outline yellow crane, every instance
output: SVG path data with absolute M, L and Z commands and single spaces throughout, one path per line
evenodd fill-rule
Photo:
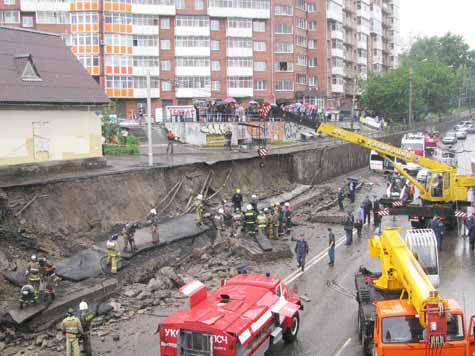
M 431 202 L 463 202 L 468 203 L 468 189 L 475 186 L 475 175 L 459 175 L 454 167 L 422 156 L 417 155 L 410 151 L 402 149 L 366 136 L 349 131 L 328 123 L 321 123 L 315 132 L 323 133 L 342 140 L 353 143 L 377 152 L 382 156 L 390 160 L 398 172 L 409 180 L 413 185 L 420 190 L 420 199 Z M 427 184 L 423 185 L 405 171 L 399 164 L 395 162 L 394 158 L 414 163 L 422 167 L 427 168 L 430 172 L 427 180 Z
M 356 298 L 359 304 L 358 315 L 358 323 L 359 335 L 366 355 L 400 355 L 413 356 L 424 355 L 471 356 L 475 350 L 474 335 L 465 328 L 463 310 L 455 300 L 443 298 L 433 286 L 416 258 L 400 235 L 400 228 L 386 228 L 381 235 L 373 237 L 369 242 L 369 251 L 372 257 L 380 258 L 381 273 L 373 273 L 362 266 L 355 276 Z

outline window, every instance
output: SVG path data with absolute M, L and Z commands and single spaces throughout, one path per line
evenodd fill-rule
M 253 88 L 253 82 L 252 77 L 229 77 L 227 78 L 228 88 Z
M 158 24 L 158 17 L 156 16 L 142 15 L 132 15 L 132 23 L 133 25 L 146 26 L 157 26 Z
M 159 63 L 158 57 L 150 57 L 134 56 L 133 59 L 133 63 L 134 67 L 156 67 L 160 64 Z
M 293 51 L 293 45 L 291 42 L 277 41 L 275 42 L 274 43 L 274 52 L 277 53 L 292 53 Z
M 278 16 L 292 16 L 293 14 L 293 10 L 292 6 L 288 5 L 284 5 L 280 4 L 281 5 L 275 5 L 275 15 Z
M 332 66 L 335 67 L 343 67 L 344 65 L 344 60 L 342 58 L 336 57 L 332 57 Z
M 292 72 L 293 70 L 293 62 L 281 61 L 276 63 L 275 64 L 275 70 L 279 72 Z
M 17 0 L 4 0 L 3 3 L 4 1 L 4 5 L 15 5 L 16 1 Z
M 5 11 L 0 11 L 0 24 L 19 24 L 20 22 L 20 13 L 21 12 L 17 11 L 3 10 Z
M 161 88 L 163 92 L 168 92 L 172 90 L 172 84 L 170 80 L 162 80 L 161 84 Z
M 221 89 L 221 82 L 219 80 L 215 80 L 213 81 L 212 82 L 212 91 L 220 91 Z
M 308 22 L 308 30 L 311 31 L 316 31 L 317 26 L 317 22 L 315 21 L 312 21 Z
M 309 79 L 308 85 L 312 87 L 317 87 L 317 77 L 313 76 L 310 76 Z
M 296 76 L 296 80 L 298 84 L 306 85 L 307 83 L 307 76 L 304 74 L 297 74 Z
M 72 24 L 99 24 L 99 17 L 98 13 L 88 12 L 74 12 L 70 14 Z M 122 24 L 131 24 L 131 16 L 123 14 L 115 14 L 110 12 L 108 13 L 104 13 L 104 19 L 107 23 Z M 63 14 L 69 18 L 69 15 L 66 13 L 56 12 L 45 12 L 44 17 L 48 16 L 52 17 L 61 16 Z M 108 22 L 106 20 L 108 19 L 112 19 Z
M 211 64 L 211 70 L 214 71 L 220 71 L 220 61 L 212 61 Z
M 70 41 L 71 46 L 92 45 L 99 45 L 99 34 L 90 32 L 88 33 L 85 32 L 81 33 L 75 33 L 71 34 Z M 132 37 L 118 34 L 104 34 L 104 42 L 106 45 L 127 46 L 132 46 Z
M 228 28 L 243 28 L 248 29 L 252 27 L 252 22 L 250 19 L 232 18 L 228 18 L 227 23 Z
M 160 41 L 160 48 L 163 50 L 169 50 L 171 48 L 171 44 L 170 40 L 165 39 Z
M 134 35 L 133 38 L 133 46 L 136 47 L 158 47 L 158 41 L 157 37 L 153 36 Z
M 296 27 L 302 29 L 306 30 L 307 28 L 307 23 L 306 19 L 300 17 L 296 17 Z
M 335 49 L 339 49 L 343 50 L 344 49 L 343 42 L 343 41 L 335 39 L 332 39 L 332 48 Z
M 274 32 L 277 34 L 292 34 L 293 32 L 293 27 L 291 23 L 279 23 L 274 25 Z
M 310 13 L 316 12 L 316 4 L 311 2 L 310 2 L 308 3 L 307 4 L 307 11 Z
M 132 80 L 132 87 L 135 89 L 146 89 L 147 87 L 147 82 L 146 77 L 133 77 Z M 155 77 L 151 77 L 150 86 L 152 89 L 159 88 L 160 86 L 159 79 Z
M 317 47 L 317 41 L 315 40 L 309 40 L 308 43 L 308 48 L 311 49 L 316 49 Z
M 307 37 L 299 35 L 297 35 L 296 38 L 296 45 L 300 47 L 307 48 Z
M 171 61 L 169 60 L 162 60 L 161 63 L 161 70 L 164 71 L 170 71 L 171 69 Z
M 305 55 L 298 54 L 297 57 L 296 64 L 302 66 L 307 66 L 307 56 Z
M 36 22 L 39 24 L 70 24 L 70 15 L 66 12 L 44 12 L 36 12 Z M 81 18 L 75 17 L 71 15 L 71 20 L 73 17 L 77 24 L 77 20 L 87 20 L 87 21 L 91 20 L 92 22 L 87 23 L 97 24 L 98 22 L 93 21 L 98 21 L 98 17 L 93 17 Z M 84 24 L 86 22 L 81 22 Z
M 31 16 L 24 16 L 22 19 L 22 27 L 30 28 L 33 27 L 33 17 Z
M 201 36 L 176 36 L 175 39 L 175 46 L 178 47 L 209 47 L 210 45 L 209 37 Z
M 253 47 L 254 51 L 259 52 L 265 52 L 266 50 L 266 42 L 264 41 L 254 41 L 253 43 Z
M 238 9 L 242 8 L 247 9 L 269 9 L 270 3 L 268 0 L 209 0 L 209 7 L 215 7 L 234 8 Z
M 253 24 L 253 31 L 256 32 L 264 32 L 266 31 L 265 27 L 265 22 L 263 21 L 254 21 Z
M 165 17 L 161 17 L 163 18 L 160 18 L 160 25 L 161 29 L 170 29 L 170 18 Z
M 99 66 L 100 61 L 99 60 L 99 56 L 97 55 L 78 55 L 77 58 L 82 64 L 85 68 L 88 68 L 95 67 Z
M 134 88 L 133 84 L 132 77 L 114 76 L 106 76 L 105 78 L 106 84 L 106 88 L 117 89 L 130 89 Z M 145 77 L 141 79 L 145 80 Z
M 293 91 L 293 81 L 291 80 L 277 80 L 276 83 L 276 91 Z
M 252 40 L 247 38 L 228 38 L 227 43 L 227 47 L 230 48 L 252 48 Z
M 267 81 L 265 80 L 255 80 L 254 85 L 255 90 L 267 90 Z
M 177 57 L 176 60 L 176 66 L 179 67 L 208 67 L 209 69 L 210 63 L 209 57 Z
M 212 31 L 218 31 L 220 28 L 220 24 L 219 20 L 211 20 L 210 22 L 210 26 Z
M 202 10 L 204 7 L 204 0 L 195 0 L 195 9 L 198 10 Z
M 214 51 L 219 51 L 220 49 L 220 41 L 218 40 L 211 40 L 211 50 Z
M 176 77 L 176 88 L 184 88 L 205 89 L 209 89 L 210 87 L 210 78 L 208 77 L 187 77 L 180 76 Z
M 230 67 L 248 67 L 246 68 L 252 67 L 252 59 L 250 58 L 228 58 L 227 61 L 227 66 Z
M 131 56 L 123 55 L 119 55 L 115 54 L 117 55 L 105 55 L 104 58 L 104 62 L 105 66 L 120 68 L 133 66 L 132 65 L 133 61 Z
M 178 27 L 209 27 L 209 18 L 206 16 L 193 16 L 177 15 L 175 18 L 175 26 Z
M 295 5 L 295 7 L 304 11 L 306 11 L 307 6 L 305 0 L 296 0 Z
M 383 343 L 412 343 L 417 342 L 423 340 L 423 331 L 418 318 L 411 316 L 406 316 L 404 317 L 387 317 L 382 319 L 382 331 Z
M 254 71 L 266 71 L 267 63 L 266 61 L 254 61 Z
M 186 1 L 184 0 L 175 0 L 175 5 L 176 9 L 184 9 L 186 6 Z

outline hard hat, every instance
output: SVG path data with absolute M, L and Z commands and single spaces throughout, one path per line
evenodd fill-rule
M 36 261 L 37 257 L 36 255 L 32 255 L 31 258 L 32 261 Z
M 197 197 L 197 199 L 202 200 L 203 199 L 203 195 L 202 194 L 198 194 Z
M 157 213 L 156 209 L 154 208 L 153 207 L 150 211 L 151 214 L 156 215 Z
M 290 205 L 287 201 L 285 204 L 286 207 L 289 207 Z
M 264 208 L 264 211 L 265 213 L 270 211 L 269 210 L 268 208 Z
M 218 213 L 220 214 L 224 214 L 224 209 L 220 208 L 219 210 L 218 208 Z
M 72 308 L 68 309 L 67 315 L 68 314 L 70 316 L 74 315 L 74 311 Z
M 254 207 L 250 204 L 249 203 L 246 207 L 247 210 L 252 210 L 253 208 Z
M 257 195 L 253 194 L 252 197 L 252 199 L 257 199 Z
M 84 301 L 82 301 L 79 305 L 79 310 L 82 311 L 87 310 L 88 308 L 88 304 Z
M 115 233 L 111 235 L 111 240 L 115 240 L 118 239 L 119 235 L 118 233 Z
M 239 194 L 241 191 L 238 187 L 236 190 L 236 194 L 237 192 Z

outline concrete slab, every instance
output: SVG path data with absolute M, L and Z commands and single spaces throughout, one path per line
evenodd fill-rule
M 20 272 L 16 271 L 14 272 L 2 272 L 2 274 L 7 281 L 8 279 L 8 281 L 16 286 L 21 287 L 25 285 L 26 283 L 26 277 L 24 272 Z
M 266 236 L 260 236 L 258 233 L 255 238 L 260 248 L 264 251 L 271 251 L 273 248 L 273 246 L 271 242 Z
M 8 312 L 14 322 L 18 324 L 21 324 L 27 321 L 48 308 L 48 304 L 39 304 L 37 305 L 33 305 L 25 306 L 24 309 L 19 309 L 19 307 L 14 308 L 10 310 Z
M 106 253 L 92 249 L 84 250 L 71 257 L 64 260 L 56 265 L 57 269 L 55 273 L 62 278 L 73 281 L 80 281 L 92 277 L 96 277 L 102 273 L 100 265 L 100 260 Z

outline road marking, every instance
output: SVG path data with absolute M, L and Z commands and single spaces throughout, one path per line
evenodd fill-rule
M 323 259 L 327 255 L 329 248 L 329 246 L 322 251 L 307 262 L 305 267 L 305 271 L 301 271 L 301 269 L 296 270 L 286 277 L 283 281 L 284 284 L 289 284 L 301 276 L 312 267 Z M 347 237 L 343 236 L 337 241 L 335 245 L 335 249 L 339 246 L 345 242 L 346 238 Z
M 351 342 L 351 338 L 348 338 L 345 343 L 341 346 L 335 355 L 336 356 L 340 356 L 344 350 L 349 344 Z

